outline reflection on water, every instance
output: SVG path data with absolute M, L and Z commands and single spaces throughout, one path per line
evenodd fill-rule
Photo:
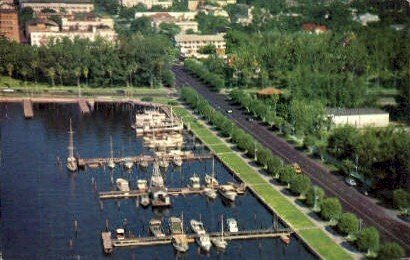
M 1 249 L 6 259 L 54 259 L 67 258 L 96 259 L 104 258 L 99 233 L 104 230 L 107 222 L 110 229 L 125 227 L 127 235 L 142 236 L 148 235 L 148 221 L 155 216 L 163 219 L 166 224 L 170 216 L 179 216 L 183 213 L 186 230 L 190 219 L 201 219 L 208 231 L 220 231 L 220 215 L 236 218 L 240 229 L 268 228 L 273 226 L 273 217 L 248 191 L 244 196 L 239 196 L 234 204 L 222 201 L 219 195 L 214 201 L 198 195 L 172 197 L 172 208 L 159 210 L 145 209 L 133 199 L 98 201 L 98 192 L 115 190 L 114 180 L 119 177 L 129 180 L 131 189 L 135 189 L 137 179 L 148 179 L 152 171 L 152 164 L 146 169 L 135 167 L 129 172 L 118 166 L 112 171 L 107 168 L 89 169 L 72 174 L 67 172 L 63 165 L 56 163 L 56 157 L 65 162 L 68 141 L 67 134 L 69 117 L 73 118 L 75 153 L 85 157 L 107 157 L 110 153 L 109 137 L 112 135 L 115 154 L 121 156 L 151 152 L 143 147 L 142 139 L 135 136 L 130 127 L 132 116 L 119 108 L 113 109 L 102 109 L 89 116 L 80 117 L 75 105 L 44 105 L 35 107 L 35 117 L 31 120 L 23 120 L 21 104 L 0 105 L 1 122 L 0 141 L 1 235 Z M 238 241 L 229 242 L 227 250 L 222 253 L 212 249 L 209 256 L 230 259 L 259 259 L 313 259 L 313 255 L 294 237 L 287 247 L 278 239 Z M 164 173 L 166 185 L 170 187 L 179 187 L 186 186 L 191 176 L 196 173 L 200 176 L 202 183 L 206 173 L 210 173 L 212 168 L 212 160 L 186 162 L 180 167 L 169 166 Z M 111 257 L 121 259 L 172 259 L 176 256 L 171 245 L 162 246 L 116 249 Z M 215 166 L 216 175 L 220 183 L 232 181 L 232 177 L 220 162 L 216 161 Z M 180 257 L 186 259 L 197 258 L 201 253 L 196 245 L 191 244 L 188 252 Z M 188 137 L 188 144 L 193 138 Z

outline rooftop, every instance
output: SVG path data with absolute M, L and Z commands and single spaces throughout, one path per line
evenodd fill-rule
M 179 42 L 182 41 L 220 41 L 224 41 L 224 35 L 226 34 L 207 35 L 186 34 L 185 34 L 179 34 L 175 36 L 175 41 Z
M 383 114 L 388 114 L 388 112 L 386 112 L 380 109 L 374 108 L 350 108 L 352 109 L 346 108 L 327 108 L 326 111 L 328 115 L 342 116 L 357 115 L 364 115 Z
M 92 0 L 21 0 L 20 3 L 57 3 L 74 4 L 91 4 L 93 3 Z

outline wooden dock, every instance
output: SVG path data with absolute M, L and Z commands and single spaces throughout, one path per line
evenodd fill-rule
M 103 245 L 104 252 L 107 254 L 109 254 L 111 253 L 113 249 L 113 245 L 111 236 L 111 232 L 102 232 L 101 236 Z
M 277 238 L 285 236 L 289 236 L 294 232 L 289 229 L 276 229 L 278 230 L 270 229 L 263 229 L 261 230 L 246 230 L 235 232 L 237 233 L 224 232 L 223 236 L 227 241 L 234 240 L 262 239 L 273 238 Z M 145 246 L 153 246 L 160 245 L 171 244 L 172 238 L 171 234 L 161 238 L 151 237 L 140 237 L 120 239 L 112 239 L 112 243 L 114 247 L 122 247 Z M 195 239 L 198 235 L 191 233 L 186 235 L 188 243 L 194 243 Z M 222 232 L 212 232 L 207 234 L 211 237 L 220 237 Z
M 27 119 L 29 119 L 33 118 L 34 114 L 33 109 L 33 105 L 31 100 L 29 99 L 24 99 L 23 102 L 24 117 Z
M 90 108 L 88 105 L 88 104 L 87 100 L 83 99 L 79 99 L 78 102 L 79 109 L 82 114 L 89 114 L 91 113 Z
M 99 195 L 99 199 L 120 199 L 137 198 L 143 195 L 145 195 L 149 193 L 148 191 L 132 190 L 128 191 L 116 191 L 100 192 Z M 197 194 L 199 195 L 204 194 L 205 191 L 204 188 L 198 189 L 193 189 L 188 187 L 185 187 L 181 188 L 168 188 L 168 194 L 171 196 L 189 195 L 193 195 Z M 216 190 L 219 187 L 215 186 Z
M 139 164 L 143 161 L 151 163 L 155 161 L 160 159 L 164 159 L 163 157 L 159 158 L 155 156 L 147 155 L 137 155 L 139 156 L 122 157 L 118 157 L 112 158 L 115 164 L 121 164 L 127 161 L 131 161 L 135 164 Z M 87 166 L 98 167 L 105 166 L 112 159 L 109 157 L 105 158 L 78 158 L 77 163 L 79 168 L 83 168 Z M 180 156 L 183 161 L 211 159 L 212 155 L 210 154 L 196 155 L 192 153 L 187 153 Z M 166 156 L 165 159 L 171 164 L 173 160 L 173 156 Z

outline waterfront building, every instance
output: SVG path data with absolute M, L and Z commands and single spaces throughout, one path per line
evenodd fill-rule
M 12 41 L 20 42 L 19 20 L 17 8 L 13 4 L 7 3 L 0 3 L 0 36 L 3 36 L 7 38 Z
M 160 6 L 165 9 L 168 8 L 172 7 L 173 3 L 173 1 L 171 0 L 119 0 L 119 4 L 123 5 L 121 6 L 132 7 L 141 4 L 145 6 L 146 6 L 147 9 L 151 9 L 154 6 Z
M 20 9 L 24 8 L 29 7 L 36 13 L 40 13 L 44 10 L 52 9 L 58 14 L 88 13 L 94 10 L 93 2 L 90 0 L 51 0 L 53 1 L 45 0 L 20 0 Z
M 114 24 L 113 19 L 110 18 L 106 18 L 96 17 L 92 14 L 86 14 L 83 19 L 78 19 L 66 17 L 61 18 L 62 26 L 62 30 L 81 30 L 83 31 L 93 27 L 104 27 L 114 29 Z
M 200 49 L 208 45 L 215 45 L 218 56 L 225 56 L 226 45 L 224 37 L 224 34 L 208 35 L 204 35 L 183 34 L 179 34 L 175 36 L 176 45 L 180 48 L 182 58 L 183 57 L 192 57 L 203 58 L 209 56 L 199 53 Z
M 326 111 L 328 116 L 336 126 L 346 125 L 350 125 L 358 128 L 369 127 L 384 127 L 388 126 L 389 122 L 389 113 L 379 109 L 371 108 L 355 108 L 351 109 L 341 108 L 330 108 Z

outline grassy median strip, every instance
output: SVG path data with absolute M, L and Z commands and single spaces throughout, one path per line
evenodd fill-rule
M 322 256 L 327 259 L 351 259 L 350 255 L 338 245 L 334 242 L 320 229 L 315 226 L 304 213 L 300 211 L 285 198 L 281 193 L 276 190 L 238 155 L 232 152 L 230 148 L 212 132 L 204 126 L 196 119 L 190 115 L 186 109 L 178 107 L 173 111 L 182 118 L 185 124 L 189 124 L 190 128 L 198 138 L 199 138 L 230 168 L 235 172 L 253 189 L 261 196 L 266 203 L 276 211 L 278 215 L 298 233 L 310 247 L 316 251 Z

